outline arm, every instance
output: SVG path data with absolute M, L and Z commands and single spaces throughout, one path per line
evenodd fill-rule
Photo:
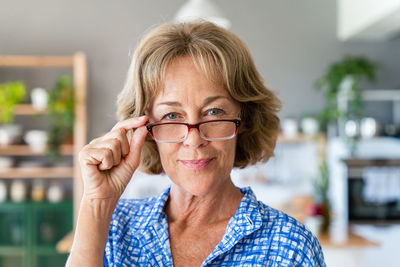
M 103 266 L 103 259 L 104 251 L 107 240 L 108 232 L 111 218 L 118 199 L 105 200 L 91 199 L 84 197 L 81 202 L 77 224 L 75 232 L 74 241 L 69 258 L 67 262 L 66 266 Z
M 144 125 L 146 121 L 145 117 L 133 118 L 118 122 L 111 131 L 103 136 L 93 140 L 80 151 L 79 156 L 79 161 L 82 172 L 84 190 L 77 221 L 75 232 L 74 240 L 66 266 L 70 267 L 81 266 L 89 267 L 94 266 L 103 266 L 104 252 L 107 240 L 109 227 L 111 218 L 119 198 L 125 189 L 130 180 L 140 161 L 140 153 L 147 131 Z M 125 132 L 133 128 L 136 128 L 129 143 Z

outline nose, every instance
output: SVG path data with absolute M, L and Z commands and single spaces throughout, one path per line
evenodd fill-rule
M 206 144 L 208 141 L 204 139 L 200 136 L 200 132 L 198 128 L 190 128 L 188 132 L 188 136 L 187 137 L 184 141 L 183 144 L 186 146 L 194 147 L 195 148 L 200 147 Z

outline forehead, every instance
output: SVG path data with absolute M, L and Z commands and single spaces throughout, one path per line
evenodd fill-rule
M 217 96 L 223 96 L 223 98 L 233 101 L 229 93 L 225 88 L 223 84 L 213 77 L 210 77 L 210 72 L 206 73 L 199 68 L 190 56 L 181 57 L 174 60 L 167 66 L 161 88 L 159 89 L 158 93 L 154 98 L 153 105 L 160 101 L 190 101 L 192 102 L 201 101 L 205 98 Z

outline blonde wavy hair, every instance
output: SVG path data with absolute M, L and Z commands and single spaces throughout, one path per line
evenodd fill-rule
M 136 49 L 132 58 L 123 90 L 119 94 L 117 100 L 117 118 L 121 120 L 143 115 L 151 100 L 163 87 L 164 74 L 170 62 L 179 57 L 190 56 L 199 70 L 211 81 L 222 83 L 233 99 L 240 103 L 242 123 L 238 134 L 234 167 L 242 168 L 250 164 L 267 161 L 273 154 L 279 130 L 280 123 L 277 113 L 281 107 L 281 103 L 274 93 L 265 86 L 262 78 L 256 68 L 247 46 L 233 33 L 212 23 L 204 21 L 189 23 L 169 23 L 158 26 L 145 35 Z M 164 173 L 156 143 L 148 136 L 143 147 L 140 166 L 141 171 L 152 174 Z

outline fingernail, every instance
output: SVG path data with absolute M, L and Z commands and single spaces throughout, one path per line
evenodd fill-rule
M 137 119 L 140 121 L 144 120 L 145 116 L 145 115 L 142 116 Z

